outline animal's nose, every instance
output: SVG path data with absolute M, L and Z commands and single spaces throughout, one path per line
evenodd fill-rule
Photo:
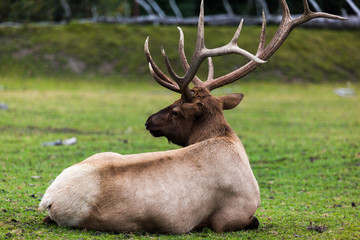
M 149 129 L 149 127 L 150 123 L 149 118 L 145 123 L 145 127 L 148 131 Z
M 147 120 L 146 119 L 145 126 L 146 130 L 149 130 L 149 127 L 150 129 L 153 124 L 153 120 L 151 115 Z

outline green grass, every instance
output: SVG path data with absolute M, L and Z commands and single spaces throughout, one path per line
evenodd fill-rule
M 21 28 L 0 28 L 0 71 L 3 76 L 9 76 L 26 78 L 59 76 L 73 78 L 85 73 L 88 77 L 97 76 L 119 76 L 126 79 L 143 79 L 148 76 L 148 67 L 143 51 L 143 47 L 146 37 L 150 36 L 149 45 L 151 53 L 155 61 L 164 68 L 163 59 L 160 52 L 160 46 L 164 45 L 167 53 L 177 72 L 182 72 L 178 56 L 178 31 L 175 26 L 137 26 L 110 24 L 81 24 L 73 23 L 63 26 L 42 27 L 28 26 Z M 360 30 L 341 30 L 311 29 L 297 28 L 291 34 L 284 44 L 269 61 L 251 75 L 252 80 L 270 80 L 280 82 L 322 82 L 357 81 L 360 77 Z M 224 26 L 220 27 L 206 26 L 205 31 L 206 46 L 210 48 L 218 47 L 228 43 L 236 30 L 236 26 Z M 244 64 L 248 60 L 236 55 L 214 58 L 215 72 L 216 76 L 224 75 Z M 260 34 L 260 27 L 252 26 L 245 26 L 238 41 L 239 46 L 255 54 L 257 48 Z M 196 37 L 196 27 L 184 26 L 185 42 L 185 51 L 189 60 L 195 47 Z M 270 41 L 278 26 L 269 25 L 267 29 L 266 41 Z M 206 65 L 200 69 L 199 76 L 207 77 Z
M 245 98 L 238 108 L 225 112 L 229 123 L 242 139 L 250 159 L 253 170 L 261 189 L 262 203 L 256 214 L 261 223 L 259 230 L 216 234 L 208 229 L 179 236 L 148 234 L 118 234 L 79 230 L 43 225 L 41 221 L 45 214 L 36 210 L 42 195 L 55 177 L 65 168 L 97 152 L 112 151 L 124 154 L 164 150 L 178 148 L 162 138 L 153 138 L 144 128 L 144 123 L 149 115 L 178 99 L 177 95 L 155 84 L 149 84 L 144 81 L 131 83 L 117 82 L 112 79 L 83 79 L 69 80 L 36 78 L 25 80 L 1 77 L 0 101 L 9 104 L 9 110 L 0 110 L 0 203 L 0 239 L 120 239 L 124 238 L 139 239 L 220 239 L 224 238 L 245 239 L 360 239 L 359 213 L 360 203 L 360 102 L 359 98 L 341 98 L 332 91 L 343 84 L 299 84 L 253 83 L 234 84 L 216 91 L 217 95 L 234 92 L 245 92 Z M 78 144 L 70 146 L 41 147 L 41 142 L 74 137 L 78 138 Z M 355 90 L 360 91 L 359 85 L 354 85 Z

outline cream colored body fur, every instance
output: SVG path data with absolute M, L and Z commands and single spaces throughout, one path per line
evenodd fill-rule
M 65 226 L 118 232 L 143 231 L 155 232 L 184 233 L 201 226 L 207 226 L 216 231 L 222 231 L 240 229 L 249 224 L 260 203 L 260 196 L 257 182 L 251 170 L 247 156 L 238 137 L 228 138 L 223 137 L 204 141 L 178 150 L 130 155 L 122 155 L 115 153 L 102 153 L 96 154 L 83 161 L 64 170 L 55 180 L 47 190 L 40 204 L 41 209 L 48 209 L 50 217 L 61 226 Z

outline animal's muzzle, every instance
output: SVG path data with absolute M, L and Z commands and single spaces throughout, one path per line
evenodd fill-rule
M 145 122 L 145 126 L 146 130 L 148 130 L 152 136 L 157 137 L 163 136 L 163 135 L 160 130 L 156 128 L 152 122 L 151 117 L 149 117 L 149 119 Z

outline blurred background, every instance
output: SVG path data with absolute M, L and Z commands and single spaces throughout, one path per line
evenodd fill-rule
M 173 0 L 74 0 L 2 0 L 0 3 L 0 22 L 39 22 L 46 21 L 57 22 L 83 19 L 102 20 L 106 18 L 121 21 L 120 18 L 126 18 L 137 17 L 145 15 L 154 15 L 153 17 L 167 18 L 176 17 L 180 19 L 197 16 L 199 11 L 200 0 L 193 1 L 189 0 L 177 1 Z M 225 14 L 230 15 L 240 15 L 259 16 L 263 8 L 268 15 L 272 14 L 280 15 L 279 5 L 277 0 L 244 0 L 240 1 L 232 0 L 206 0 L 205 15 Z M 319 11 L 323 11 L 339 15 L 359 15 L 359 0 L 310 0 L 309 3 L 314 10 Z M 302 1 L 289 0 L 288 3 L 293 13 L 301 13 L 302 9 Z
M 3 76 L 34 77 L 58 77 L 81 78 L 104 77 L 114 79 L 150 79 L 143 51 L 145 37 L 150 36 L 150 49 L 156 61 L 163 63 L 159 48 L 163 43 L 176 70 L 182 71 L 177 55 L 178 31 L 175 26 L 182 26 L 185 33 L 185 50 L 189 58 L 192 53 L 196 37 L 196 27 L 200 1 L 180 0 L 14 0 L 0 0 L 0 70 Z M 309 6 L 314 11 L 322 11 L 347 17 L 348 21 L 336 21 L 325 19 L 315 19 L 305 24 L 306 30 L 296 30 L 270 61 L 252 74 L 250 79 L 261 79 L 286 82 L 320 82 L 327 81 L 354 82 L 358 80 L 360 75 L 359 65 L 360 61 L 359 31 L 360 27 L 360 0 L 309 0 Z M 230 0 L 206 0 L 205 5 L 206 43 L 209 47 L 217 47 L 228 42 L 241 18 L 245 19 L 245 28 L 239 40 L 239 46 L 252 52 L 256 51 L 260 30 L 262 9 L 266 14 L 268 26 L 267 40 L 271 39 L 281 18 L 281 10 L 277 0 L 244 0 L 240 1 Z M 215 74 L 222 75 L 244 64 L 247 60 L 234 56 L 227 56 L 220 59 L 215 59 Z M 289 0 L 288 3 L 293 17 L 301 14 L 303 10 L 302 1 L 296 0 Z M 200 76 L 206 76 L 206 67 L 200 70 Z

